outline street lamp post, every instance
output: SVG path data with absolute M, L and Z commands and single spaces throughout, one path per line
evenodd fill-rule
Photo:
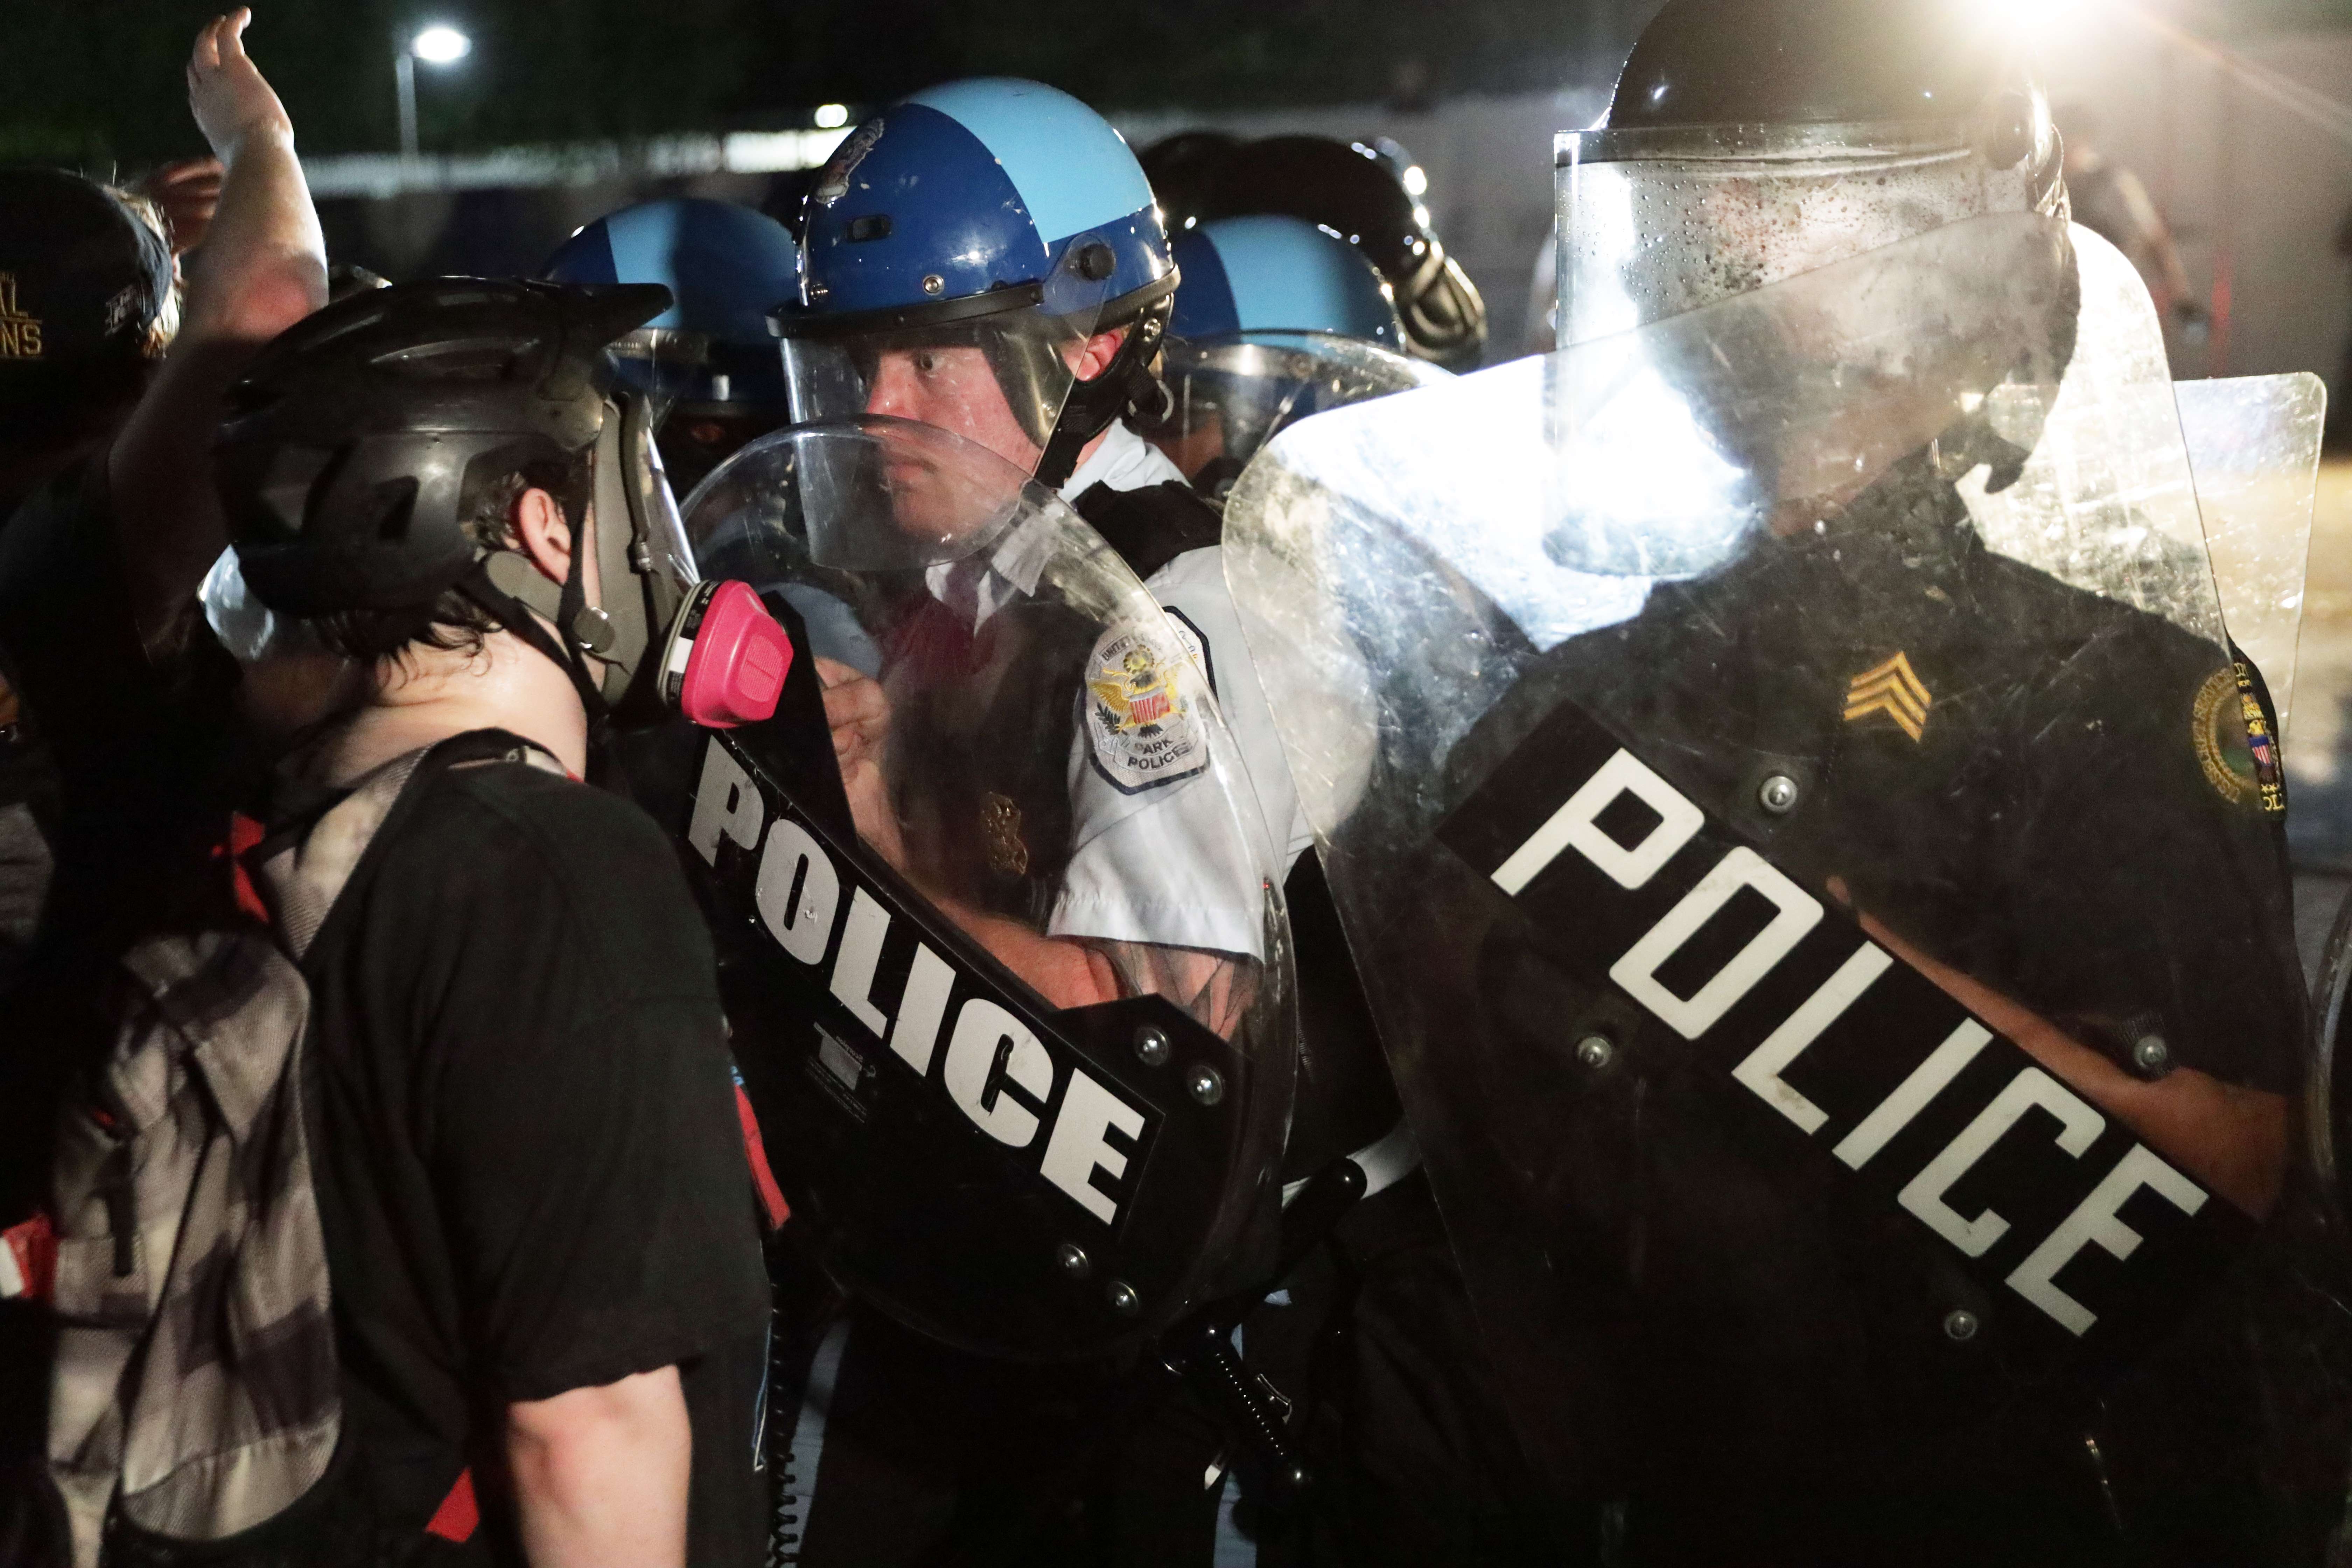
M 470 53 L 471 41 L 465 34 L 449 26 L 437 24 L 425 26 L 412 35 L 396 28 L 394 35 L 394 60 L 401 153 L 405 162 L 415 162 L 419 156 L 415 66 L 419 59 L 433 65 L 452 65 Z

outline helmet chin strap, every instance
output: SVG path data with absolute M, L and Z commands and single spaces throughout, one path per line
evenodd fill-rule
M 650 603 L 652 589 L 641 580 L 651 498 L 639 492 L 662 481 L 651 444 L 651 412 L 641 399 L 625 398 L 607 409 L 593 456 L 593 546 L 585 525 L 576 532 L 563 583 L 555 584 L 520 552 L 503 549 L 485 555 L 457 585 L 463 594 L 564 671 L 580 697 L 593 740 L 608 729 L 618 686 L 646 657 L 655 631 L 654 616 L 667 618 L 674 605 Z M 598 552 L 603 595 L 610 608 L 587 604 L 583 574 L 591 547 Z M 634 447 L 652 472 L 640 474 L 625 455 Z M 614 663 L 611 671 L 591 662 L 592 654 Z M 557 628 L 550 637 L 541 617 Z
M 609 722 L 610 711 L 599 678 L 589 663 L 585 650 L 567 628 L 572 623 L 563 607 L 584 605 L 583 551 L 573 550 L 566 579 L 561 589 L 535 570 L 526 557 L 504 550 L 486 556 L 457 584 L 460 592 L 499 621 L 499 625 L 561 668 L 572 684 L 586 714 L 592 741 L 600 736 Z M 563 640 L 550 635 L 540 618 L 542 614 L 556 624 Z
M 1132 321 L 1109 364 L 1093 379 L 1076 382 L 1068 394 L 1034 477 L 1045 489 L 1059 489 L 1074 473 L 1085 447 L 1123 415 L 1147 418 L 1166 416 L 1171 395 L 1154 370 L 1173 302 L 1173 291 L 1145 307 Z

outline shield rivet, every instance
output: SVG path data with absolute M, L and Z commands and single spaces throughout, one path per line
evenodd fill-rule
M 1759 786 L 1758 794 L 1759 803 L 1766 812 L 1775 815 L 1784 815 L 1793 808 L 1799 796 L 1799 789 L 1796 782 L 1786 774 L 1775 773 L 1766 778 Z
M 1974 1313 L 1965 1309 L 1954 1309 L 1945 1316 L 1942 1326 L 1947 1337 L 1957 1343 L 1964 1343 L 1973 1339 L 1979 1331 L 1979 1321 Z
M 2168 1046 L 2160 1036 L 2150 1034 L 2137 1039 L 2132 1051 L 2132 1060 L 2135 1067 L 2141 1074 L 2150 1078 L 2161 1077 L 2168 1071 L 2171 1066 Z
M 1192 1067 L 1187 1076 L 1187 1088 L 1192 1098 L 1202 1106 L 1213 1106 L 1221 1101 L 1224 1093 L 1223 1080 L 1213 1068 L 1202 1064 Z
M 921 280 L 921 288 L 926 294 L 935 297 L 943 294 L 945 285 L 943 276 L 937 274 L 925 274 Z
M 1072 1279 L 1083 1279 L 1091 1273 L 1091 1261 L 1085 1250 L 1075 1243 L 1064 1242 L 1057 1250 L 1057 1262 L 1063 1272 Z
M 1141 1303 L 1139 1296 L 1133 1287 L 1125 1281 L 1114 1279 L 1106 1287 L 1106 1295 L 1111 1308 L 1122 1316 L 1135 1316 L 1140 1311 Z
M 1609 1066 L 1613 1060 L 1616 1051 L 1614 1043 L 1602 1035 L 1591 1035 L 1580 1040 L 1575 1048 L 1576 1060 L 1587 1069 L 1598 1071 Z
M 1136 1032 L 1134 1046 L 1137 1056 L 1147 1066 L 1157 1067 L 1165 1064 L 1171 1054 L 1171 1044 L 1165 1033 L 1156 1026 L 1145 1026 Z

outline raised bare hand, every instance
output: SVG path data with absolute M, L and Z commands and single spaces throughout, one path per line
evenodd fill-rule
M 246 52 L 241 37 L 251 19 L 250 8 L 241 7 L 199 30 L 187 68 L 191 111 L 207 142 L 225 163 L 233 161 L 247 138 L 256 134 L 291 137 L 291 124 L 278 98 Z
M 206 157 L 177 161 L 156 169 L 139 183 L 138 189 L 163 212 L 173 255 L 183 255 L 199 247 L 217 209 L 225 170 L 218 159 Z

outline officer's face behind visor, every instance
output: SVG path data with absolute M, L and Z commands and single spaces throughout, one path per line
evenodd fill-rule
M 911 420 L 944 429 L 988 449 L 1026 474 L 1036 470 L 1069 392 L 1081 374 L 1099 368 L 1090 362 L 1092 320 L 1076 321 L 1034 309 L 1016 309 L 958 321 L 927 323 L 840 337 L 785 338 L 784 357 L 797 416 L 809 420 L 868 414 Z

